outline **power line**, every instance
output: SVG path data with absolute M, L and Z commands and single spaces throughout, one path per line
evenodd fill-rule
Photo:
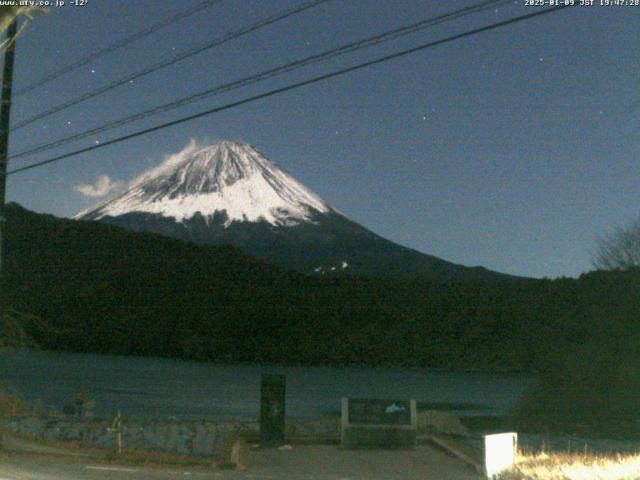
M 157 63 L 139 71 L 116 80 L 104 86 L 58 105 L 48 110 L 39 113 L 17 123 L 11 130 L 15 131 L 35 122 L 102 94 L 135 80 L 189 58 L 197 54 L 253 32 L 257 30 L 332 0 L 311 0 L 299 6 L 288 9 L 248 26 L 229 33 L 214 40 L 188 50 L 169 59 Z
M 7 175 L 13 174 L 32 169 L 124 141 L 203 117 L 292 90 L 316 83 L 398 58 L 460 39 L 489 31 L 575 6 L 567 4 L 516 17 L 471 30 L 442 39 L 407 49 L 369 61 L 292 84 L 208 110 L 149 128 L 113 139 L 100 144 L 87 147 L 26 166 L 9 171 Z
M 423 20 L 329 50 L 316 54 L 228 83 L 153 108 L 124 118 L 109 122 L 100 126 L 59 139 L 38 145 L 17 153 L 10 157 L 10 160 L 32 155 L 100 133 L 107 131 L 150 116 L 184 106 L 191 103 L 242 87 L 263 81 L 276 76 L 322 61 L 349 53 L 414 33 L 423 29 L 429 27 L 511 2 L 513 0 L 491 0 L 452 12 Z
M 145 29 L 130 35 L 112 44 L 98 50 L 76 61 L 61 68 L 38 80 L 31 83 L 14 93 L 15 96 L 20 96 L 55 80 L 60 77 L 94 61 L 114 51 L 122 48 L 147 36 L 152 34 L 194 14 L 221 2 L 223 0 L 205 0 L 190 8 L 180 12 L 166 19 Z

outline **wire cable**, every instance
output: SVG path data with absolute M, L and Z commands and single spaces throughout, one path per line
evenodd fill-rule
M 227 34 L 212 41 L 188 50 L 169 59 L 154 64 L 135 73 L 125 76 L 99 88 L 27 118 L 17 123 L 10 131 L 15 131 L 42 119 L 64 110 L 135 80 L 184 60 L 204 51 L 208 50 L 282 20 L 332 0 L 311 0 L 299 6 L 285 10 L 253 24 Z
M 496 29 L 569 8 L 576 5 L 567 4 L 531 13 L 488 25 L 404 50 L 322 75 L 298 82 L 260 94 L 227 104 L 195 114 L 126 135 L 98 144 L 12 170 L 6 174 L 10 175 L 36 168 L 108 146 L 187 122 L 223 111 L 306 86 L 399 58 L 443 44 Z
M 30 92 L 65 75 L 106 55 L 112 52 L 125 47 L 143 38 L 167 27 L 183 19 L 193 15 L 205 9 L 220 3 L 223 0 L 205 0 L 190 8 L 180 12 L 166 19 L 143 30 L 130 35 L 112 44 L 98 50 L 78 60 L 59 69 L 40 79 L 29 84 L 16 92 L 14 96 L 19 96 Z
M 32 155 L 97 134 L 167 111 L 184 106 L 188 104 L 242 87 L 263 81 L 276 76 L 316 63 L 411 34 L 429 27 L 504 4 L 511 3 L 512 0 L 491 0 L 452 12 L 423 20 L 329 50 L 316 54 L 228 83 L 140 112 L 64 138 L 44 143 L 19 152 L 9 158 L 15 159 Z

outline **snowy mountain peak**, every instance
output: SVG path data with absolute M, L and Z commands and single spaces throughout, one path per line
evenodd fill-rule
M 319 197 L 282 170 L 252 146 L 225 140 L 199 150 L 192 146 L 167 159 L 159 166 L 145 173 L 132 182 L 129 189 L 116 197 L 77 214 L 74 218 L 96 220 L 109 216 L 114 217 L 135 212 L 151 213 L 173 218 L 180 223 L 198 213 L 207 218 L 217 213 L 226 215 L 225 227 L 236 221 L 257 222 L 263 220 L 274 225 L 283 226 L 294 225 L 304 221 L 311 221 L 314 213 L 327 213 L 334 210 Z

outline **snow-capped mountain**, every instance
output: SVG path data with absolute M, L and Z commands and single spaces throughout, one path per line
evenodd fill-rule
M 275 226 L 288 226 L 311 220 L 314 213 L 327 213 L 332 210 L 322 199 L 277 167 L 252 146 L 223 141 L 161 166 L 137 179 L 127 191 L 115 198 L 79 213 L 75 218 L 100 220 L 105 217 L 116 217 L 133 212 L 157 214 L 181 222 L 191 219 L 197 212 L 205 218 L 224 212 L 226 219 L 223 226 L 228 227 L 234 222 L 255 222 L 264 221 Z
M 464 267 L 406 248 L 384 239 L 349 219 L 295 179 L 283 171 L 252 146 L 228 141 L 222 141 L 203 149 L 190 148 L 136 179 L 124 193 L 77 214 L 74 218 L 82 220 L 96 220 L 138 231 L 150 231 L 205 245 L 231 244 L 269 262 L 311 274 L 327 274 L 348 273 L 381 276 L 425 276 L 440 280 L 500 279 L 509 277 L 480 267 Z

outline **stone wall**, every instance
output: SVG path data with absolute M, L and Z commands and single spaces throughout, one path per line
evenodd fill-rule
M 225 432 L 237 432 L 245 441 L 259 443 L 259 425 L 257 421 L 245 420 L 232 421 L 200 420 L 161 420 L 129 419 L 125 417 L 122 421 L 122 440 L 124 449 L 130 449 L 169 452 L 189 455 L 204 456 L 217 455 L 221 453 Z M 83 447 L 114 448 L 114 433 L 109 430 L 111 420 L 87 419 L 70 416 L 49 416 L 21 415 L 7 418 L 4 425 L 9 431 L 39 439 L 67 442 L 76 442 Z M 315 421 L 286 421 L 286 443 L 338 443 L 340 438 L 340 420 L 338 416 L 329 416 Z M 445 413 L 428 411 L 418 413 L 418 432 L 427 431 L 461 435 L 469 435 L 457 418 Z
M 259 436 L 259 423 L 254 421 L 173 420 L 149 420 L 124 418 L 122 422 L 122 441 L 124 449 L 159 451 L 201 456 L 219 455 L 222 450 L 224 435 L 228 432 L 236 432 L 249 441 L 257 440 Z M 5 423 L 5 428 L 13 432 L 39 439 L 67 442 L 76 442 L 83 447 L 114 448 L 114 433 L 109 430 L 111 421 L 103 420 L 89 420 L 72 417 L 52 418 L 29 416 L 10 417 Z M 291 422 L 287 423 L 287 442 L 294 443 L 298 441 L 337 441 L 339 435 L 337 419 L 328 419 L 323 421 Z

